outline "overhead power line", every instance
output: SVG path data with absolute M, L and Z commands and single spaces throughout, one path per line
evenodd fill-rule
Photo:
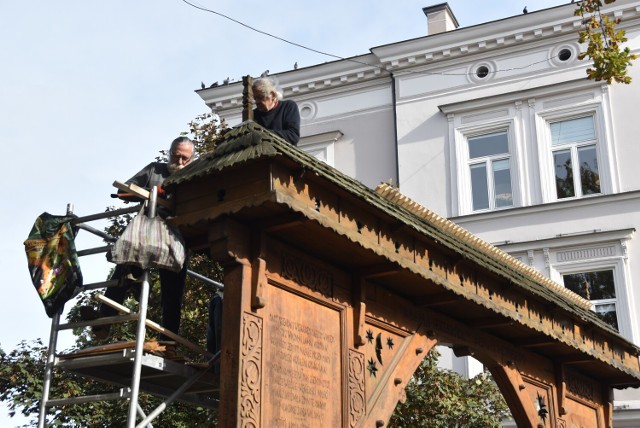
M 243 22 L 224 14 L 186 0 L 180 0 L 184 3 L 196 9 L 206 12 L 211 13 L 231 21 L 250 30 L 300 48 L 336 59 L 347 61 L 379 69 L 392 75 L 394 73 L 385 68 L 375 64 L 371 64 L 350 58 L 346 58 L 341 56 L 315 49 L 286 39 L 256 28 Z M 547 61 L 559 55 L 555 55 L 547 59 L 530 63 L 524 66 L 488 71 L 489 74 L 494 74 L 512 71 L 522 70 Z M 425 71 L 415 72 L 407 69 L 408 74 L 421 74 L 449 76 L 466 76 L 474 74 L 473 72 L 462 73 L 440 72 L 433 72 Z

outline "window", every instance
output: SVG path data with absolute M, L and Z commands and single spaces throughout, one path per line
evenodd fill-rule
M 638 329 L 632 295 L 633 289 L 631 267 L 629 262 L 627 245 L 636 229 L 621 229 L 615 231 L 560 238 L 552 243 L 552 247 L 544 249 L 544 260 L 538 259 L 538 263 L 544 263 L 549 270 L 549 277 L 584 298 L 590 301 L 592 310 L 603 320 L 617 330 L 621 335 L 634 342 L 638 340 Z M 562 241 L 575 243 L 575 245 L 565 246 Z
M 562 199 L 586 196 L 601 193 L 600 178 L 596 145 L 596 136 L 593 115 L 550 123 L 553 165 L 555 172 L 556 199 Z
M 572 56 L 572 52 L 570 49 L 564 48 L 560 50 L 558 54 L 558 59 L 563 62 L 568 61 Z
M 470 137 L 467 140 L 473 211 L 509 207 L 513 206 L 513 199 L 508 134 L 506 130 Z
M 343 135 L 341 131 L 333 131 L 329 132 L 302 137 L 296 146 L 308 154 L 334 167 L 334 160 L 335 144 Z
M 617 330 L 619 329 L 616 308 L 616 296 L 613 270 L 604 270 L 600 271 L 595 271 L 567 274 L 563 275 L 564 285 L 572 291 L 593 303 L 594 310 L 599 317 Z

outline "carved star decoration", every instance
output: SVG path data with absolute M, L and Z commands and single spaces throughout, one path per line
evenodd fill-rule
M 387 341 L 387 345 L 389 349 L 393 349 L 394 345 L 394 343 L 393 338 L 389 337 L 388 337 Z
M 538 393 L 537 392 L 537 396 L 538 414 L 544 423 L 542 424 L 546 424 L 546 419 L 548 412 L 546 408 L 546 403 L 545 405 L 544 398 Z
M 367 368 L 370 373 L 371 376 L 376 377 L 376 376 L 378 369 L 376 365 L 376 362 L 372 359 L 374 358 L 370 358 L 367 365 Z
M 372 343 L 374 339 L 374 336 L 372 331 L 371 330 L 367 330 L 366 335 L 366 337 L 369 343 Z

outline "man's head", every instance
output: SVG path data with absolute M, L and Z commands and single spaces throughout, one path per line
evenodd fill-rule
M 255 79 L 252 86 L 255 103 L 258 110 L 262 112 L 267 112 L 271 110 L 276 106 L 278 101 L 282 99 L 282 92 L 277 88 L 277 84 L 272 78 L 266 77 Z
M 168 167 L 171 174 L 172 174 L 181 169 L 192 161 L 194 156 L 194 149 L 195 149 L 193 141 L 186 137 L 177 137 L 171 144 L 169 151 L 169 160 Z

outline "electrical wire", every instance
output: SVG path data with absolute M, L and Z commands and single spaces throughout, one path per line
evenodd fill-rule
M 351 58 L 347 58 L 315 49 L 280 37 L 256 28 L 224 14 L 193 3 L 187 0 L 180 0 L 184 3 L 196 9 L 206 12 L 211 13 L 231 21 L 250 30 L 289 44 L 309 51 L 337 59 L 371 67 L 393 75 L 393 72 L 381 66 L 360 61 Z M 526 69 L 535 65 L 548 62 L 551 59 L 558 57 L 559 53 L 547 59 L 535 62 L 519 67 L 489 71 L 488 74 L 495 74 Z M 427 71 L 415 72 L 407 69 L 406 73 L 410 74 L 452 76 L 466 76 L 473 75 L 473 72 L 460 73 L 444 72 L 431 72 Z

